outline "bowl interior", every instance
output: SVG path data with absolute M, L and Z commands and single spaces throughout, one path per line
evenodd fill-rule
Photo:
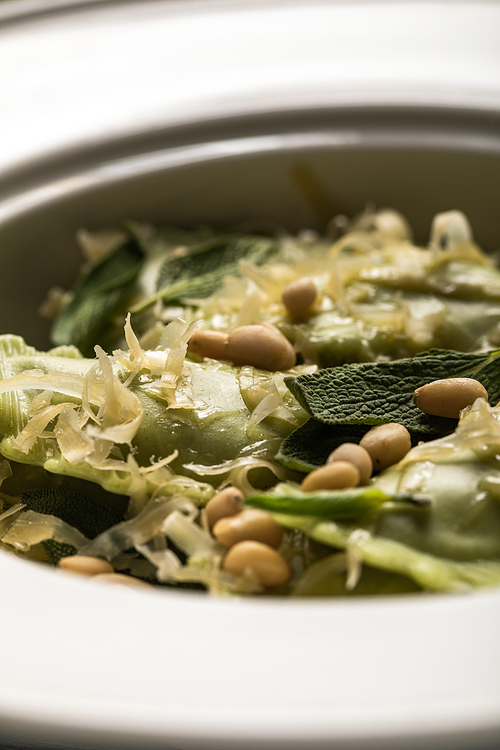
M 128 220 L 187 226 L 205 224 L 225 227 L 246 222 L 279 225 L 293 231 L 306 227 L 324 230 L 330 217 L 339 213 L 354 215 L 369 203 L 396 208 L 408 217 L 418 241 L 426 244 L 433 214 L 458 208 L 469 216 L 477 243 L 493 253 L 500 247 L 500 227 L 497 220 L 497 197 L 500 191 L 500 137 L 491 138 L 491 123 L 483 122 L 487 138 L 478 138 L 478 127 L 462 126 L 459 138 L 452 134 L 447 140 L 444 124 L 424 121 L 420 112 L 411 129 L 391 112 L 385 113 L 385 137 L 380 138 L 382 123 L 367 112 L 356 113 L 348 123 L 333 112 L 302 122 L 290 115 L 281 131 L 277 122 L 239 124 L 239 133 L 228 138 L 228 123 L 184 135 L 183 143 L 170 132 L 130 140 L 119 147 L 112 141 L 52 157 L 6 185 L 0 182 L 0 250 L 3 264 L 0 280 L 0 331 L 22 334 L 31 345 L 48 347 L 48 324 L 37 312 L 51 286 L 69 287 L 75 277 L 82 259 L 74 239 L 77 228 L 93 230 L 116 226 Z

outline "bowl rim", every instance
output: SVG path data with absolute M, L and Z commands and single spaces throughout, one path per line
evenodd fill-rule
M 142 127 L 123 134 L 118 138 L 111 134 L 97 142 L 92 138 L 74 143 L 64 148 L 44 153 L 0 174 L 0 223 L 17 216 L 23 204 L 29 211 L 37 204 L 62 197 L 70 188 L 72 192 L 85 191 L 130 177 L 214 161 L 225 161 L 275 153 L 313 152 L 326 148 L 348 151 L 408 151 L 452 153 L 456 152 L 497 156 L 500 152 L 500 110 L 479 108 L 463 109 L 435 106 L 364 106 L 320 106 L 307 109 L 279 109 L 267 108 L 225 117 L 214 115 L 175 125 Z
M 84 139 L 97 141 L 108 135 L 118 139 L 149 129 L 185 127 L 197 121 L 245 117 L 256 111 L 279 112 L 362 106 L 370 108 L 383 107 L 482 110 L 493 115 L 500 112 L 500 78 L 493 73 L 500 64 L 498 52 L 492 47 L 493 29 L 500 21 L 500 8 L 489 0 L 364 0 L 141 0 L 139 18 L 137 0 L 8 0 L 0 5 L 0 65 L 11 63 L 19 69 L 12 80 L 3 80 L 3 94 L 9 103 L 8 148 L 0 149 L 0 174 L 21 166 L 22 159 L 32 162 L 55 150 L 74 147 Z M 222 44 L 237 29 L 242 34 L 241 20 L 252 24 L 247 33 L 266 25 L 277 35 L 283 26 L 287 32 L 271 38 L 283 54 L 260 62 L 243 56 L 238 61 L 238 77 L 231 74 L 222 55 L 213 55 L 212 42 L 198 33 L 196 41 L 209 56 L 208 78 L 198 80 L 192 69 L 177 70 L 166 98 L 160 65 L 172 66 L 182 49 L 182 39 L 198 26 L 211 21 L 218 36 L 213 45 Z M 54 49 L 47 58 L 46 71 L 54 79 L 44 83 L 44 96 L 56 103 L 64 91 L 65 106 L 27 135 L 26 124 L 32 117 L 31 106 L 40 96 L 29 54 L 43 55 L 45 42 Z M 303 79 L 299 79 L 300 67 L 291 68 L 295 43 L 306 47 L 312 58 L 317 46 L 315 38 L 303 37 L 303 26 L 309 18 L 318 26 L 323 19 L 326 33 L 336 21 L 343 23 L 346 36 L 312 59 Z M 144 92 L 140 109 L 127 109 L 127 92 L 118 69 L 106 67 L 110 24 L 118 40 L 125 40 L 113 50 L 127 74 L 129 90 Z M 97 76 L 89 88 L 86 69 L 75 64 L 76 56 L 86 54 L 86 34 L 96 38 L 95 61 L 107 75 Z M 168 26 L 179 36 L 172 60 L 161 46 L 161 37 L 152 38 L 153 31 Z M 147 44 L 150 37 L 154 55 L 149 65 L 147 56 L 132 61 L 126 41 Z M 447 23 L 446 48 L 440 50 L 433 26 Z M 352 44 L 360 44 L 358 66 L 349 51 Z M 390 50 L 395 45 L 402 64 L 394 66 Z M 415 28 L 422 34 L 426 54 L 422 56 Z M 94 112 L 91 104 L 98 100 L 103 110 Z M 471 61 L 473 65 L 464 64 L 463 48 Z M 342 64 L 347 54 L 352 60 L 347 68 Z M 64 66 L 56 65 L 59 55 L 64 55 Z M 18 97 L 18 86 L 22 87 L 25 97 Z M 366 57 L 370 65 L 360 64 Z
M 117 685 L 114 695 L 92 694 L 90 674 L 100 676 L 119 662 L 124 640 L 108 641 L 105 662 L 98 665 L 98 656 L 86 652 L 74 657 L 74 642 L 84 642 L 89 623 L 102 606 L 113 608 L 113 628 L 122 617 L 128 628 L 148 628 L 148 639 L 158 637 L 168 620 L 184 627 L 189 619 L 200 614 L 199 594 L 187 592 L 154 593 L 113 589 L 34 566 L 31 562 L 2 554 L 2 574 L 12 579 L 23 582 L 33 598 L 64 601 L 67 612 L 44 610 L 36 632 L 40 639 L 57 636 L 57 647 L 70 661 L 58 680 L 41 678 L 54 655 L 41 658 L 39 645 L 24 639 L 23 664 L 39 661 L 17 685 L 0 679 L 0 727 L 16 727 L 17 737 L 54 739 L 62 735 L 82 743 L 98 741 L 132 748 L 139 737 L 143 747 L 154 748 L 161 742 L 181 742 L 193 748 L 214 742 L 222 749 L 266 740 L 268 747 L 326 747 L 334 738 L 340 747 L 380 747 L 397 748 L 409 741 L 415 749 L 442 740 L 462 749 L 497 738 L 500 730 L 500 693 L 497 680 L 485 674 L 489 691 L 477 694 L 477 683 L 456 691 L 454 697 L 433 694 L 430 702 L 408 684 L 422 682 L 421 660 L 431 663 L 425 654 L 414 652 L 396 675 L 407 683 L 403 700 L 379 680 L 384 697 L 369 703 L 351 700 L 328 710 L 308 699 L 306 706 L 268 705 L 249 690 L 254 702 L 246 709 L 238 699 L 231 705 L 194 697 L 186 703 L 187 688 L 183 684 L 183 700 L 176 700 L 175 692 L 164 690 L 164 704 L 154 700 L 150 689 L 144 698 Z M 390 620 L 398 632 L 416 624 L 425 642 L 443 647 L 450 638 L 449 627 L 458 621 L 477 628 L 478 610 L 484 621 L 472 654 L 461 653 L 462 662 L 479 657 L 485 666 L 485 651 L 489 651 L 488 664 L 494 672 L 500 656 L 494 627 L 500 613 L 499 592 L 485 591 L 469 594 L 382 597 L 375 602 L 367 600 L 311 601 L 305 610 L 302 602 L 272 598 L 261 600 L 208 599 L 201 604 L 208 633 L 216 623 L 226 622 L 225 639 L 243 615 L 255 629 L 249 645 L 251 659 L 256 659 L 255 638 L 287 676 L 287 660 L 274 639 L 265 638 L 271 621 L 275 620 L 274 633 L 293 618 L 308 623 L 322 621 L 314 636 L 321 639 L 329 632 L 359 631 L 360 620 L 371 625 L 377 641 Z M 175 661 L 172 654 L 158 651 L 154 669 L 131 658 L 139 685 L 149 676 L 160 691 L 164 686 L 153 674 L 167 669 Z M 221 664 L 218 656 L 202 654 L 201 669 L 220 667 L 216 680 L 234 677 L 234 666 L 229 661 Z M 324 668 L 336 665 L 336 678 L 345 679 L 352 659 L 339 653 L 334 659 L 324 653 Z M 22 638 L 30 632 L 23 613 L 12 612 L 9 627 Z M 7 674 L 11 679 L 20 660 L 15 650 L 4 659 Z M 394 677 L 394 665 L 388 665 L 382 654 L 371 654 L 370 668 L 388 667 Z M 191 682 L 199 671 L 198 665 L 187 662 L 187 679 Z M 259 678 L 260 671 L 245 663 L 245 677 Z M 340 693 L 329 680 L 322 680 L 321 691 L 328 685 L 337 701 Z M 431 670 L 424 685 L 427 690 L 439 676 Z M 90 604 L 89 616 L 82 618 L 81 603 Z M 371 649 L 361 648 L 362 658 L 367 659 Z M 319 692 L 308 683 L 308 688 L 317 700 Z M 143 644 L 140 650 L 151 657 L 152 651 Z M 77 681 L 68 679 L 73 669 L 78 676 Z M 378 642 L 387 650 L 387 638 Z M 273 673 L 269 679 L 282 686 Z M 64 632 L 70 622 L 74 632 Z M 363 679 L 373 680 L 370 670 Z M 196 711 L 196 723 L 189 721 Z M 232 638 L 232 647 L 241 640 Z

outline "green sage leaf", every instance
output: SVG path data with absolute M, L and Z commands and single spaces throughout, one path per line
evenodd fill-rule
M 48 559 L 53 565 L 57 565 L 58 563 L 63 557 L 72 556 L 77 553 L 77 549 L 72 545 L 56 541 L 52 539 L 49 539 L 42 542 L 44 549 Z
M 77 492 L 44 487 L 24 491 L 21 496 L 22 501 L 28 509 L 43 514 L 56 516 L 75 528 L 88 538 L 93 538 L 117 523 L 121 519 L 105 507 L 88 497 Z M 74 555 L 77 551 L 73 545 L 52 539 L 48 539 L 43 542 L 43 546 L 50 562 L 55 566 L 62 557 Z
M 331 452 L 344 442 L 359 443 L 369 427 L 365 425 L 327 425 L 313 418 L 311 418 L 284 439 L 276 456 L 277 460 L 283 465 L 290 469 L 299 471 L 308 472 L 325 464 Z
M 496 404 L 500 398 L 500 350 L 476 354 L 437 350 L 432 350 L 417 356 L 389 362 L 354 364 L 321 370 L 315 373 L 285 378 L 286 384 L 302 406 L 317 420 L 326 424 L 374 425 L 389 422 L 399 422 L 413 432 L 435 437 L 451 432 L 457 424 L 457 420 L 432 416 L 423 413 L 413 404 L 413 394 L 416 388 L 434 380 L 452 377 L 472 377 L 482 383 L 488 392 L 490 403 Z
M 303 472 L 309 472 L 325 464 L 331 452 L 345 442 L 358 443 L 370 428 L 370 425 L 344 424 L 326 424 L 311 417 L 284 439 L 275 458 L 284 466 L 290 469 Z M 417 431 L 411 432 L 412 446 L 429 439 L 429 434 Z M 441 437 L 448 433 L 437 434 L 432 437 Z
M 71 299 L 54 323 L 51 333 L 52 342 L 57 345 L 74 344 L 86 356 L 93 356 L 95 344 L 105 345 L 106 337 L 106 330 L 114 316 L 120 313 L 126 314 L 126 303 L 130 296 L 143 262 L 143 254 L 134 238 L 116 248 L 113 252 L 84 272 L 74 288 Z
M 260 236 L 244 235 L 227 235 L 208 239 L 198 244 L 177 248 L 168 254 L 160 269 L 156 293 L 143 300 L 133 309 L 134 313 L 142 311 L 159 300 L 166 302 L 180 302 L 191 299 L 207 298 L 220 287 L 227 276 L 239 276 L 239 263 L 244 259 L 256 265 L 261 265 L 269 260 L 278 251 L 278 245 L 274 240 Z
M 22 493 L 21 500 L 29 510 L 49 515 L 54 515 L 75 528 L 88 538 L 92 539 L 118 522 L 120 518 L 103 506 L 86 496 L 77 492 L 50 488 L 29 489 Z

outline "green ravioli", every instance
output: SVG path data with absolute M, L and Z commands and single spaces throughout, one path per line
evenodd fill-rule
M 142 405 L 144 414 L 131 445 L 115 445 L 113 456 L 117 461 L 125 459 L 130 451 L 139 465 L 145 467 L 172 454 L 178 454 L 171 465 L 174 472 L 183 475 L 198 476 L 197 471 L 219 466 L 223 467 L 238 458 L 249 456 L 272 460 L 282 439 L 293 427 L 282 420 L 268 420 L 249 428 L 252 413 L 245 402 L 239 376 L 240 369 L 211 360 L 200 363 L 186 361 L 183 374 L 176 388 L 177 398 L 186 402 L 183 406 L 170 406 L 162 396 L 159 376 L 143 373 L 132 380 L 129 389 Z M 51 403 L 82 403 L 78 396 L 58 393 L 58 380 L 73 376 L 82 377 L 96 364 L 95 360 L 83 358 L 75 348 L 60 347 L 47 352 L 38 352 L 19 337 L 7 335 L 0 337 L 0 382 L 26 372 L 31 379 L 29 388 L 18 387 L 0 394 L 0 430 L 3 436 L 0 446 L 0 452 L 9 459 L 45 467 L 49 471 L 95 482 L 111 493 L 129 494 L 131 478 L 117 466 L 116 470 L 99 469 L 84 462 L 71 463 L 62 457 L 54 438 L 46 435 L 37 439 L 29 451 L 23 452 L 16 446 L 15 439 L 28 424 L 34 399 L 49 386 L 42 376 L 50 377 Z M 128 374 L 126 370 L 120 376 L 124 381 Z M 32 387 L 39 379 L 39 390 Z M 268 372 L 261 379 L 269 378 Z

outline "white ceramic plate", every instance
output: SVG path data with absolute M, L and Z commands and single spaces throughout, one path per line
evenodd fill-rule
M 314 224 L 315 216 L 289 177 L 298 160 L 315 168 L 341 210 L 356 211 L 369 199 L 403 209 L 423 236 L 435 211 L 456 207 L 468 211 L 480 242 L 493 249 L 500 245 L 498 221 L 500 82 L 500 4 L 493 2 L 258 2 L 39 2 L 20 0 L 0 4 L 0 175 L 1 329 L 21 333 L 38 345 L 47 333 L 35 320 L 36 308 L 51 283 L 68 283 L 78 264 L 70 237 L 82 223 L 93 228 L 131 217 L 155 220 L 228 222 L 253 217 L 277 220 L 293 227 Z M 0 739 L 24 748 L 51 741 L 68 747 L 205 749 L 292 748 L 479 750 L 500 743 L 500 593 L 341 601 L 217 600 L 194 594 L 121 591 L 78 580 L 4 554 L 0 558 L 1 643 L 0 696 Z

